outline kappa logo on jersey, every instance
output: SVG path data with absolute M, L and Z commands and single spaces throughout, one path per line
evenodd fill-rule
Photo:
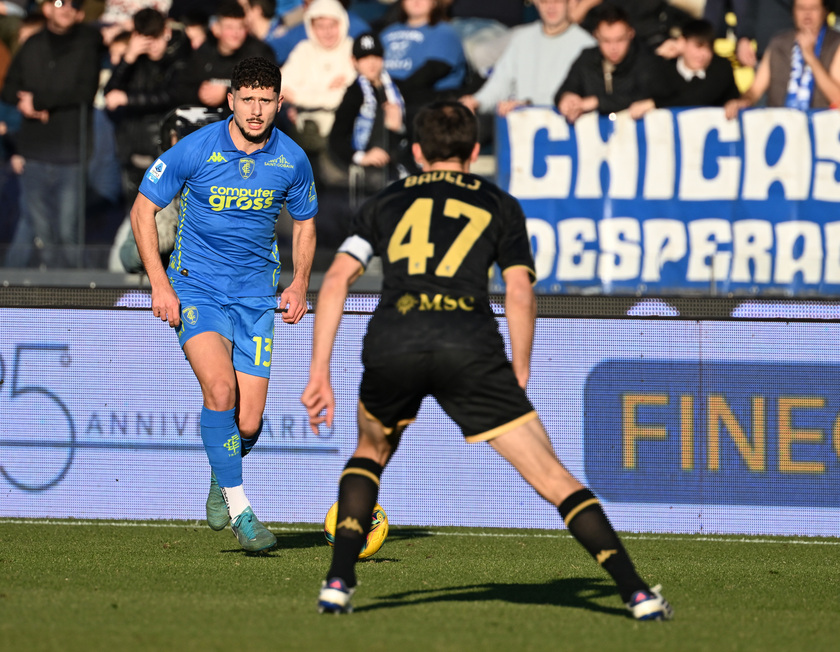
M 254 189 L 213 186 L 210 189 L 209 203 L 213 211 L 220 211 L 226 209 L 235 208 L 241 210 L 257 210 L 266 209 L 272 206 L 274 199 L 275 189 Z
M 182 309 L 182 315 L 185 321 L 193 327 L 197 322 L 199 314 L 198 309 L 194 306 L 190 306 Z
M 425 293 L 421 293 L 416 297 L 410 294 L 403 295 L 395 304 L 397 309 L 401 314 L 405 315 L 416 307 L 419 312 L 449 312 L 457 310 L 470 311 L 474 311 L 475 301 L 475 297 L 453 297 L 449 295 L 437 294 L 431 297 Z
M 149 170 L 147 175 L 147 179 L 153 183 L 157 184 L 164 172 L 167 166 L 162 160 L 158 159 L 154 163 Z
M 287 160 L 282 154 L 280 157 L 264 162 L 264 166 L 268 166 L 293 169 L 294 165 Z
M 255 163 L 254 159 L 248 158 L 244 158 L 239 160 L 238 167 L 240 175 L 243 179 L 247 179 L 251 177 L 254 171 L 256 163 Z
M 208 158 L 206 162 L 215 162 L 213 163 L 227 162 L 227 159 L 219 152 L 213 152 L 213 154 Z

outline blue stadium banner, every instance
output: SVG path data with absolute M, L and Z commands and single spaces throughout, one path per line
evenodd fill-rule
M 727 120 L 720 108 L 658 109 L 636 122 L 624 112 L 606 118 L 588 113 L 571 126 L 553 108 L 525 107 L 497 120 L 498 183 L 519 199 L 525 211 L 535 257 L 539 293 L 670 294 L 840 296 L 840 112 L 831 110 L 808 113 L 790 109 L 756 109 L 745 111 L 735 120 Z

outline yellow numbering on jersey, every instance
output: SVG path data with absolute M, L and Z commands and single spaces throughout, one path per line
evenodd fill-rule
M 427 260 L 434 256 L 435 244 L 429 240 L 433 203 L 432 198 L 419 198 L 414 201 L 398 223 L 389 242 L 387 254 L 391 263 L 407 258 L 408 274 L 426 274 Z M 465 217 L 468 221 L 446 252 L 435 270 L 435 275 L 442 277 L 453 277 L 472 248 L 492 219 L 491 213 L 483 209 L 456 199 L 450 198 L 444 203 L 443 216 L 455 219 Z
M 255 366 L 261 366 L 270 367 L 271 363 L 272 342 L 272 338 L 262 338 L 258 336 L 254 336 L 252 339 L 256 344 L 256 349 L 254 363 Z M 261 359 L 263 350 L 267 353 L 265 361 Z

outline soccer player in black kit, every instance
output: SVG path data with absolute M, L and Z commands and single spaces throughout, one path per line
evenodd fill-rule
M 356 584 L 355 564 L 370 527 L 382 471 L 397 447 L 405 427 L 413 421 L 424 397 L 431 394 L 460 428 L 467 442 L 486 441 L 518 470 L 542 497 L 557 507 L 570 532 L 614 579 L 622 599 L 637 620 L 663 620 L 672 617 L 672 608 L 655 587 L 651 589 L 638 574 L 594 494 L 574 479 L 557 458 L 545 430 L 526 394 L 536 312 L 533 264 L 523 211 L 514 197 L 468 171 L 478 152 L 475 115 L 458 102 L 439 102 L 423 108 L 415 118 L 413 154 L 424 172 L 393 183 L 362 206 L 324 279 L 317 301 L 309 382 L 302 395 L 314 432 L 321 423 L 332 424 L 335 402 L 330 380 L 330 358 L 348 290 L 375 254 L 381 256 L 384 276 L 381 299 L 368 325 L 362 356 L 364 371 L 359 392 L 357 449 L 346 465 L 339 482 L 339 503 L 332 563 L 318 597 L 320 612 L 347 613 Z M 505 282 L 505 314 L 508 322 L 512 359 L 509 363 L 488 296 L 488 269 L 498 263 Z

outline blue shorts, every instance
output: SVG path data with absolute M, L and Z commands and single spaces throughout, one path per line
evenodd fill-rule
M 274 315 L 277 304 L 276 297 L 229 297 L 209 288 L 201 288 L 169 279 L 180 301 L 181 313 L 181 325 L 177 332 L 181 348 L 191 337 L 204 332 L 217 332 L 233 344 L 232 362 L 235 370 L 250 375 L 268 378 L 270 374 L 272 348 L 274 333 Z

